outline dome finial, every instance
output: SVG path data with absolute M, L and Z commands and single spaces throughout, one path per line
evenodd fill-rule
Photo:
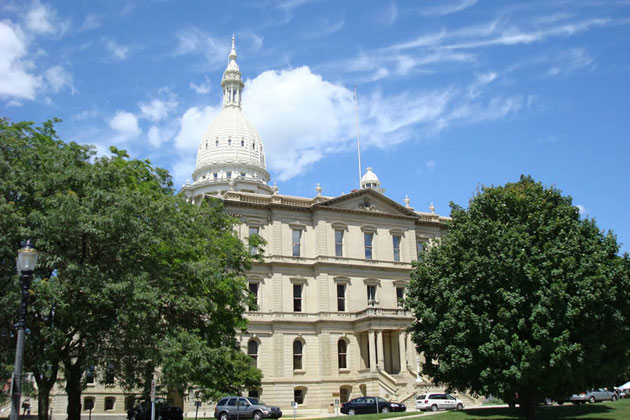
M 235 48 L 235 37 L 234 32 L 232 38 L 232 43 L 231 50 L 229 55 L 229 59 L 232 60 L 232 59 L 235 60 L 237 56 Z

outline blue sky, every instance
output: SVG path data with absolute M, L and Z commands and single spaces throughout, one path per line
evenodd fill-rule
M 349 192 L 358 185 L 353 87 L 357 85 L 363 168 L 373 167 L 389 197 L 401 203 L 407 194 L 416 210 L 427 211 L 432 201 L 438 213 L 448 215 L 450 201 L 464 206 L 481 185 L 500 185 L 527 174 L 570 195 L 586 217 L 594 217 L 601 228 L 614 230 L 625 251 L 630 251 L 629 135 L 630 117 L 630 1 L 488 1 L 464 0 L 426 1 L 311 1 L 307 0 L 271 1 L 7 1 L 0 3 L 0 114 L 14 120 L 42 121 L 56 116 L 64 120 L 57 128 L 63 140 L 94 144 L 101 153 L 113 144 L 172 172 L 177 189 L 192 175 L 199 138 L 220 109 L 221 97 L 220 81 L 234 32 L 240 67 L 247 85 L 243 97 L 245 115 L 258 128 L 266 148 L 268 169 L 283 194 L 314 196 L 317 182 L 329 196 Z

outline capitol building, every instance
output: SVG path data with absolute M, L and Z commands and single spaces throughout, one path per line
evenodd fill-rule
M 257 262 L 247 274 L 250 292 L 256 297 L 257 306 L 246 313 L 248 331 L 238 335 L 242 348 L 263 373 L 261 388 L 246 391 L 249 395 L 259 397 L 268 404 L 278 405 L 289 415 L 291 400 L 306 412 L 333 409 L 335 403 L 366 395 L 376 396 L 413 406 L 415 394 L 438 389 L 420 370 L 421 357 L 407 330 L 415 318 L 400 305 L 410 278 L 410 271 L 420 249 L 437 241 L 446 232 L 445 217 L 435 214 L 432 207 L 429 212 L 419 212 L 410 207 L 408 199 L 402 204 L 388 198 L 376 174 L 368 167 L 361 179 L 361 188 L 339 196 L 324 196 L 318 185 L 312 196 L 292 196 L 280 194 L 277 187 L 269 185 L 270 176 L 266 168 L 265 146 L 255 127 L 243 115 L 241 104 L 244 85 L 233 40 L 227 66 L 222 77 L 223 109 L 200 139 L 192 180 L 182 187 L 180 194 L 192 203 L 199 203 L 207 197 L 221 198 L 228 212 L 238 218 L 237 234 L 245 243 L 250 235 L 260 235 L 265 241 L 263 262 Z M 84 399 L 93 399 L 95 413 L 124 415 L 127 398 L 120 390 L 92 382 L 84 392 Z M 169 399 L 194 417 L 195 408 L 193 396 L 169 395 Z M 65 400 L 61 396 L 53 405 L 54 412 L 65 413 Z M 198 415 L 212 416 L 213 404 L 204 405 Z

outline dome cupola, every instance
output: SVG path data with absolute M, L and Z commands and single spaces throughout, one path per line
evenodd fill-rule
M 269 180 L 269 174 L 266 170 L 264 147 L 261 137 L 253 125 L 243 115 L 241 107 L 241 96 L 244 85 L 236 58 L 235 40 L 233 35 L 231 51 L 228 56 L 228 63 L 222 77 L 223 108 L 217 117 L 210 125 L 202 137 L 198 150 L 195 170 L 192 175 L 193 184 L 184 186 L 184 190 L 190 190 L 195 196 L 207 194 L 220 195 L 229 190 L 272 194 L 272 190 L 267 184 Z
M 373 172 L 371 167 L 368 167 L 365 174 L 361 177 L 361 189 L 368 188 L 372 188 L 381 193 L 384 193 L 385 190 L 380 186 L 380 182 L 378 178 L 374 172 Z

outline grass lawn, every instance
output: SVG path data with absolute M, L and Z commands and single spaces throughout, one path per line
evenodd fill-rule
M 562 406 L 555 405 L 551 406 L 538 406 L 536 412 L 536 420 L 568 420 L 572 419 L 587 420 L 630 420 L 630 398 L 612 402 L 576 405 L 566 403 Z M 434 415 L 420 412 L 414 412 L 379 414 L 368 414 L 351 417 L 345 416 L 324 418 L 323 420 L 377 420 L 398 417 L 409 417 L 409 420 L 421 419 L 434 420 L 514 420 L 522 418 L 518 409 L 504 408 L 480 408 L 458 411 L 440 412 Z M 292 412 L 285 412 L 280 420 L 285 419 L 292 419 Z
M 596 420 L 605 419 L 630 420 L 630 399 L 625 399 L 614 402 L 606 402 L 591 404 L 575 405 L 566 403 L 562 406 L 539 406 L 536 411 L 536 420 L 567 419 Z M 432 420 L 513 420 L 521 418 L 518 408 L 514 409 L 506 408 L 482 408 L 478 409 L 471 409 L 458 412 L 453 411 L 440 413 L 431 418 Z

